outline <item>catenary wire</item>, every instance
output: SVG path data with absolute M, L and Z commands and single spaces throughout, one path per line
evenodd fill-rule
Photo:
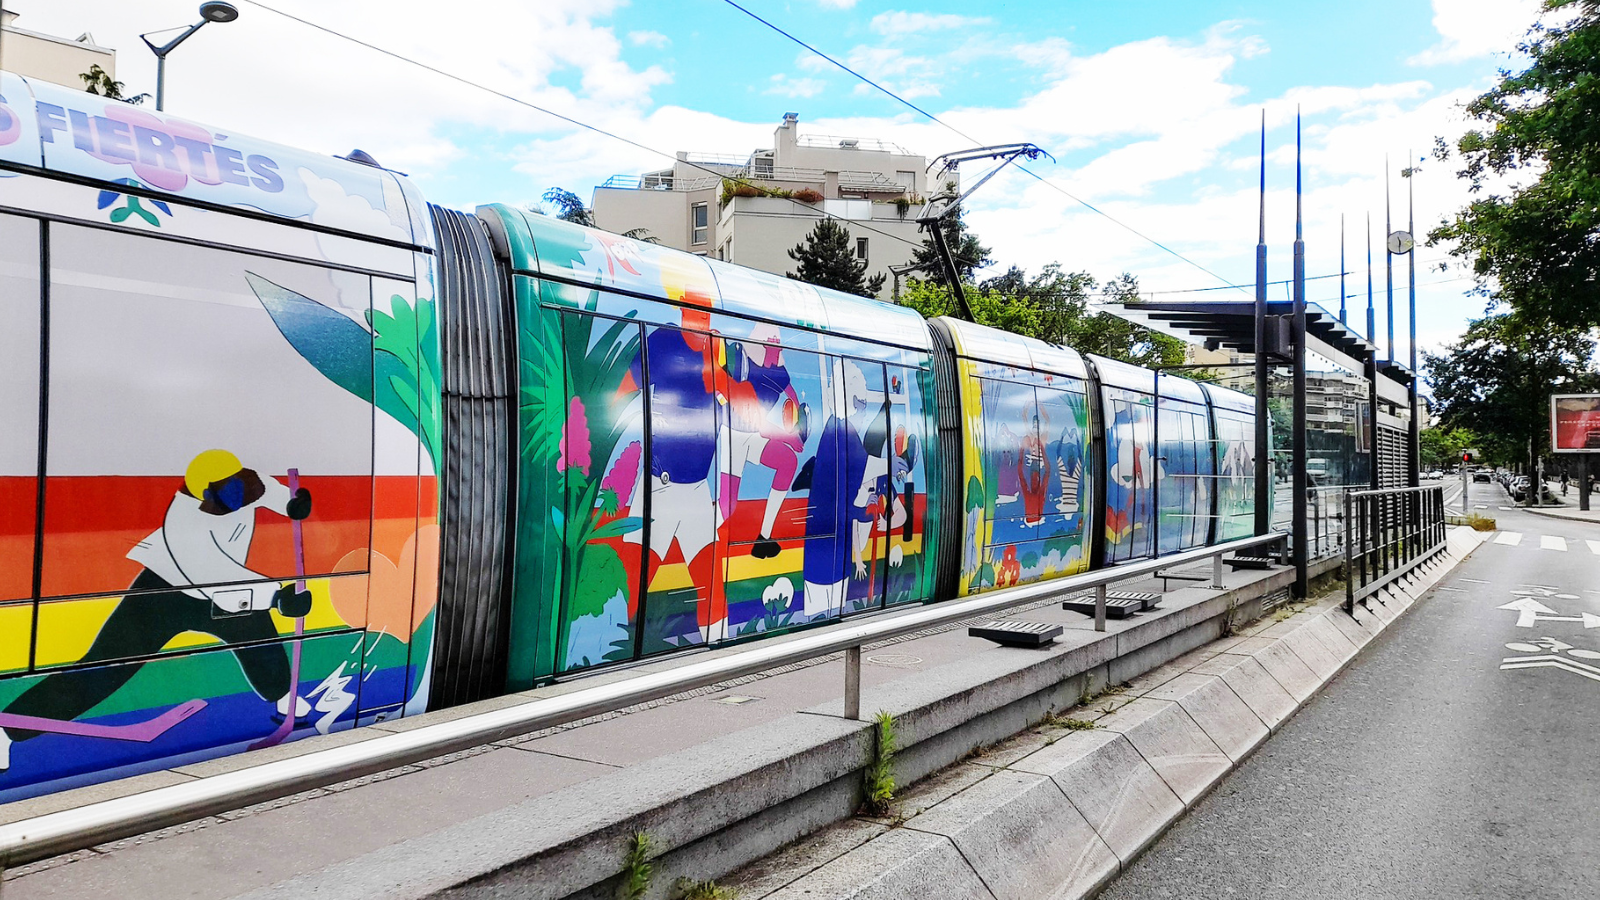
M 975 145 L 982 142 L 850 67 L 733 0 L 724 0 L 725 3 L 889 97 Z M 1019 163 L 1016 168 L 1032 178 L 1145 241 L 1222 282 L 1225 286 L 1243 290 L 1244 286 L 1234 285 L 1221 275 L 1122 221 Z
M 549 116 L 579 128 L 623 143 L 640 150 L 738 184 L 760 190 L 760 186 L 735 176 L 728 175 L 690 161 L 678 159 L 676 154 L 654 148 L 627 137 L 517 97 L 511 94 L 320 24 L 257 0 L 240 1 L 329 35 L 358 45 L 372 51 Z M 786 200 L 813 213 L 819 213 L 825 218 L 847 223 L 851 227 L 869 232 L 923 250 L 923 244 L 880 229 L 834 215 L 813 205 L 791 198 L 775 198 Z M 971 260 L 960 258 L 962 263 L 973 264 Z

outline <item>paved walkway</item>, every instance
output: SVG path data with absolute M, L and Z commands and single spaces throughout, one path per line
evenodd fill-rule
M 457 754 L 6 872 L 4 900 L 114 896 L 121 900 L 229 897 L 278 884 L 291 876 L 352 863 L 365 855 L 548 795 L 694 749 L 840 698 L 844 678 L 842 660 L 837 655 L 738 679 L 543 732 L 480 747 Z M 480 703 L 86 789 L 0 807 L 0 821 L 9 821 L 297 754 L 591 686 L 744 649 L 736 647 L 679 656 Z M 954 625 L 866 649 L 863 671 L 863 692 L 893 690 L 896 682 L 911 686 L 1005 649 L 966 635 L 964 625 Z M 1093 630 L 1091 619 L 1059 608 L 1058 598 L 1029 608 L 1028 619 L 1059 622 L 1080 632 Z M 1216 595 L 1203 587 L 1186 587 L 1168 593 L 1166 607 L 1174 611 Z M 1268 572 L 1228 572 L 1224 583 L 1232 589 L 1268 577 Z M 1157 581 L 1123 582 L 1125 590 L 1160 590 Z M 1112 635 L 1130 623 L 1111 622 Z M 1192 568 L 1209 573 L 1209 563 Z

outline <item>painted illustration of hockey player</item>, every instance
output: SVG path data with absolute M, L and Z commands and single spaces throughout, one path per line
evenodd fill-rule
M 1017 474 L 1023 506 L 1023 524 L 1034 527 L 1043 521 L 1047 490 L 1047 468 L 1044 444 L 1040 436 L 1040 418 L 1036 411 L 1032 418 L 1032 426 L 1021 439 L 1017 461 Z
M 815 455 L 800 469 L 792 488 L 809 491 L 803 568 L 805 617 L 841 614 L 850 579 L 867 578 L 866 539 L 872 524 L 871 504 L 877 497 L 877 475 L 856 421 L 877 411 L 872 402 L 883 405 L 883 392 L 871 392 L 857 362 L 834 359 L 828 386 L 835 394 L 834 408 L 823 428 Z
M 701 307 L 682 310 L 683 329 L 658 327 L 647 336 L 645 361 L 633 363 L 632 377 L 647 390 L 650 415 L 650 458 L 647 472 L 650 506 L 648 577 L 645 615 L 653 644 L 647 651 L 720 637 L 726 616 L 722 579 L 717 571 L 715 545 L 723 514 L 712 493 L 711 480 L 719 436 L 717 382 L 717 338 L 709 333 L 710 313 Z M 692 597 L 673 602 L 667 595 L 684 589 L 664 582 L 662 575 L 675 544 L 690 576 Z M 635 531 L 624 537 L 628 542 L 640 542 L 642 533 Z
M 272 611 L 292 620 L 310 612 L 312 595 L 251 570 L 246 564 L 253 537 L 258 507 L 300 521 L 311 512 L 311 494 L 302 488 L 292 494 L 284 484 L 244 467 L 233 453 L 215 449 L 202 452 L 190 463 L 158 529 L 137 544 L 126 556 L 143 567 L 101 628 L 79 665 L 152 656 L 185 631 L 210 636 L 228 645 L 239 645 L 232 652 L 253 690 L 283 717 L 302 717 L 312 712 L 309 702 L 293 691 L 289 652 L 280 642 Z M 0 716 L 0 770 L 9 769 L 13 742 L 25 742 L 44 731 L 149 740 L 119 733 L 115 727 L 72 722 L 117 692 L 143 665 L 135 662 L 71 670 L 46 676 L 12 701 Z M 205 704 L 200 700 L 184 706 L 191 713 Z
M 809 410 L 800 400 L 784 362 L 777 329 L 769 325 L 756 325 L 748 340 L 727 342 L 727 357 L 730 460 L 720 480 L 719 503 L 724 522 L 732 517 L 739 495 L 739 488 L 748 466 L 759 465 L 772 471 L 772 483 L 764 503 L 761 524 L 750 554 L 757 559 L 771 559 L 781 550 L 773 536 L 781 506 L 792 487 L 800 456 L 809 433 Z

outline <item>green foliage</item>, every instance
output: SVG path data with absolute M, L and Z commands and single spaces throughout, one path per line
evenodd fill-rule
M 875 718 L 876 728 L 876 741 L 874 755 L 867 768 L 864 777 L 865 800 L 862 808 L 870 815 L 882 817 L 890 814 L 896 788 L 894 773 L 894 760 L 898 751 L 898 739 L 893 716 L 885 711 L 880 711 Z
M 641 227 L 630 229 L 622 233 L 622 236 L 631 239 L 658 245 L 661 243 L 660 239 L 653 235 L 648 228 Z
M 1515 315 L 1499 314 L 1473 321 L 1458 342 L 1446 346 L 1440 355 L 1424 353 L 1424 364 L 1434 397 L 1438 422 L 1443 429 L 1469 428 L 1480 436 L 1481 447 L 1491 461 L 1529 461 L 1530 441 L 1534 453 L 1542 455 L 1549 447 L 1549 396 L 1553 393 L 1582 393 L 1600 388 L 1600 376 L 1595 367 L 1595 340 L 1587 330 L 1532 326 Z
M 553 204 L 557 210 L 556 219 L 584 226 L 594 227 L 593 210 L 586 208 L 582 200 L 575 194 L 559 187 L 551 187 L 542 196 L 543 201 Z
M 115 80 L 97 64 L 92 64 L 88 71 L 79 75 L 80 79 L 84 82 L 86 92 L 119 100 L 138 106 L 151 95 L 144 93 L 130 96 L 123 94 L 124 82 Z
M 675 886 L 675 897 L 679 900 L 737 900 L 739 892 L 735 889 L 718 885 L 714 880 L 696 881 L 686 878 L 680 878 Z
M 987 266 L 991 261 L 990 249 L 981 245 L 977 237 L 965 225 L 964 212 L 942 218 L 939 225 L 955 260 L 956 266 L 963 281 L 973 280 L 976 269 Z M 924 239 L 922 247 L 913 252 L 912 263 L 922 271 L 931 275 L 943 272 L 942 264 L 931 237 Z M 934 200 L 955 198 L 959 193 L 955 182 L 948 182 L 940 193 L 934 195 Z
M 840 291 L 874 298 L 882 289 L 886 277 L 881 274 L 869 278 L 865 278 L 866 262 L 856 258 L 849 230 L 832 218 L 822 218 L 806 237 L 804 241 L 788 251 L 789 257 L 798 263 L 798 271 L 786 273 L 789 278 Z
M 654 848 L 652 838 L 645 832 L 637 832 L 630 838 L 624 857 L 618 895 L 621 900 L 642 900 L 649 888 L 653 873 L 651 855 Z
M 1052 262 L 1031 279 L 1016 266 L 999 276 L 964 288 L 977 323 L 1143 366 L 1182 364 L 1186 356 L 1184 343 L 1089 306 L 1089 296 L 1100 286 L 1087 272 L 1065 273 L 1060 265 Z M 953 296 L 941 282 L 910 280 L 902 291 L 898 301 L 928 317 L 943 315 L 962 317 Z M 1114 300 L 1138 298 L 1137 280 L 1126 274 L 1105 284 L 1102 292 Z
M 719 196 L 719 208 L 724 207 L 735 197 L 770 197 L 784 199 L 797 198 L 797 192 L 780 188 L 770 188 L 744 181 L 725 178 L 721 181 Z M 801 189 L 809 194 L 817 193 L 808 189 Z M 816 200 L 805 200 L 805 202 L 816 202 Z M 821 195 L 817 195 L 817 200 L 822 199 Z
M 1517 48 L 1530 62 L 1521 72 L 1503 71 L 1497 85 L 1467 104 L 1467 114 L 1485 125 L 1464 135 L 1455 146 L 1464 165 L 1457 176 L 1469 182 L 1474 199 L 1451 220 L 1430 232 L 1430 243 L 1453 241 L 1452 254 L 1470 264 L 1482 295 L 1509 306 L 1527 320 L 1566 326 L 1600 325 L 1600 193 L 1600 77 L 1600 5 L 1590 0 L 1546 0 L 1545 9 L 1573 13 L 1569 21 L 1556 27 L 1535 26 Z M 1500 179 L 1511 179 L 1517 186 L 1502 193 L 1492 192 Z M 1442 140 L 1434 153 L 1443 161 L 1451 152 Z
M 1475 432 L 1467 428 L 1446 428 L 1439 426 L 1433 426 L 1419 431 L 1420 461 L 1423 468 L 1441 468 L 1448 464 L 1459 461 L 1461 451 L 1466 448 L 1475 448 L 1481 440 Z

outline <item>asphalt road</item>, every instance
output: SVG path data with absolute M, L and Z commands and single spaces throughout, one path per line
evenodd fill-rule
M 1515 509 L 1499 486 L 1473 485 L 1473 506 L 1485 502 L 1502 530 L 1370 645 L 1354 662 L 1100 895 L 1107 900 L 1150 898 L 1600 898 L 1600 617 L 1586 629 L 1581 613 L 1600 614 L 1600 525 L 1540 517 Z M 1529 611 L 1498 609 L 1519 600 Z

